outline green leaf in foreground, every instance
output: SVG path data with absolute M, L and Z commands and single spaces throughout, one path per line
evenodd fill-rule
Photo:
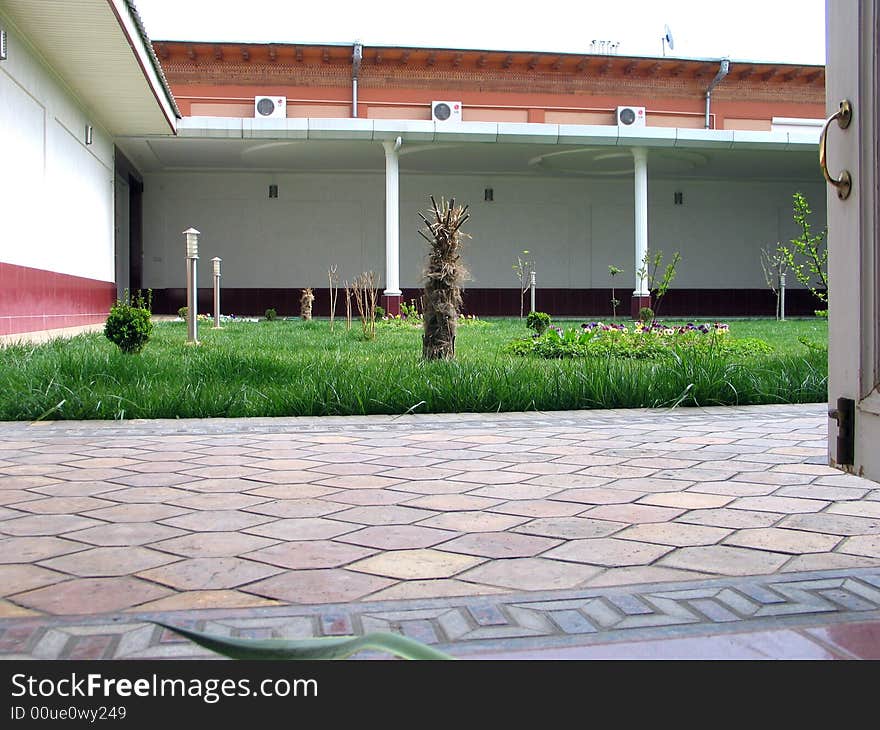
M 405 659 L 420 660 L 450 660 L 454 657 L 407 637 L 392 633 L 376 632 L 362 636 L 332 637 L 297 640 L 263 639 L 240 639 L 212 635 L 158 622 L 151 622 L 189 639 L 200 646 L 233 659 L 262 660 L 317 660 L 344 659 L 360 651 L 371 649 L 384 651 Z

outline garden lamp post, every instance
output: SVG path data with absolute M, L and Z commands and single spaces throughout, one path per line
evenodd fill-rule
M 786 277 L 786 273 L 779 273 L 779 317 L 780 321 L 785 321 L 785 299 Z
M 187 297 L 187 343 L 198 344 L 197 333 L 197 271 L 199 231 L 191 227 L 183 232 L 186 239 L 186 250 L 187 270 L 186 275 Z
M 530 273 L 530 282 L 531 296 L 530 303 L 531 307 L 530 311 L 535 313 L 536 309 L 536 273 L 534 269 Z
M 222 259 L 218 257 L 214 257 L 212 260 L 213 267 L 214 297 L 214 329 L 220 329 L 220 293 L 221 265 Z

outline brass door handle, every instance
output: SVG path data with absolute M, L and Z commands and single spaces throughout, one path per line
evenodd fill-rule
M 828 118 L 823 127 L 820 138 L 819 153 L 819 163 L 825 180 L 837 189 L 838 196 L 842 201 L 849 197 L 852 186 L 852 177 L 848 170 L 843 170 L 837 178 L 832 177 L 828 171 L 826 146 L 828 129 L 833 121 L 837 120 L 838 126 L 842 129 L 848 128 L 852 119 L 852 105 L 850 101 L 844 100 L 840 102 L 838 111 Z

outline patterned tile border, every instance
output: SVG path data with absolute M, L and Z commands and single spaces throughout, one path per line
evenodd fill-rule
M 395 631 L 463 656 L 505 651 L 742 632 L 880 619 L 880 568 L 869 568 L 628 586 L 587 590 L 526 593 L 454 598 L 224 610 L 218 609 L 58 618 L 0 619 L 0 659 L 110 659 L 209 658 L 214 656 L 145 621 L 153 619 L 188 626 L 218 634 L 258 638 L 298 638 Z

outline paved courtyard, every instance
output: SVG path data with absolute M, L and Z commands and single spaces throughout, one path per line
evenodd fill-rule
M 0 617 L 170 611 L 185 609 L 249 609 L 287 605 L 479 596 L 880 566 L 880 490 L 872 483 L 825 467 L 826 409 L 818 404 L 658 411 L 605 411 L 385 417 L 0 424 Z

